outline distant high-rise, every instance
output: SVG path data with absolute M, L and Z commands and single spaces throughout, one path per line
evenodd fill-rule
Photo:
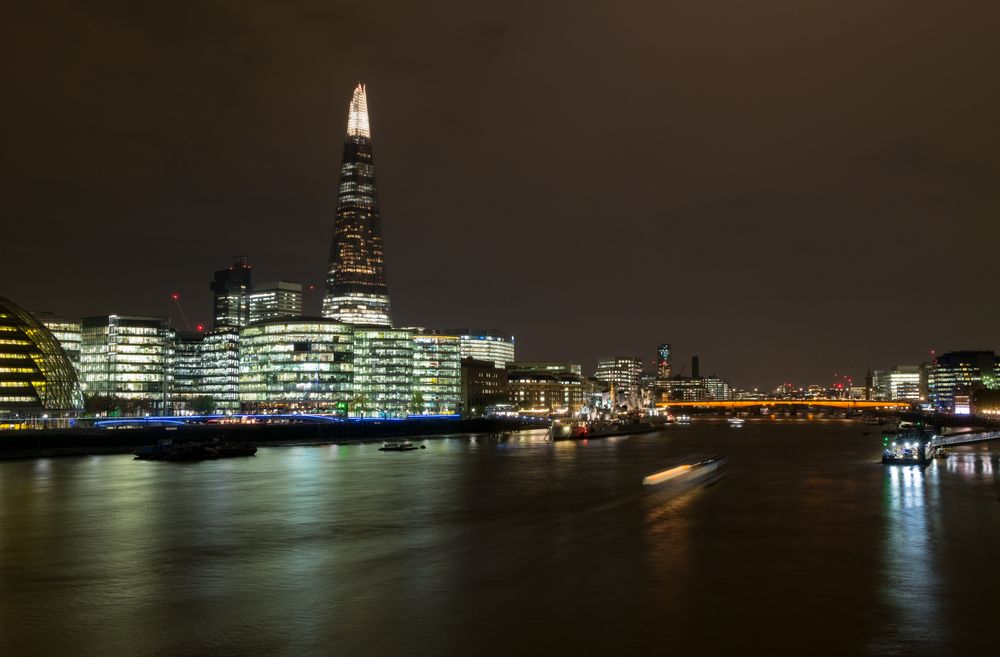
M 251 269 L 247 256 L 236 256 L 232 265 L 225 269 L 216 272 L 210 287 L 214 295 L 214 314 L 213 318 L 215 327 L 229 326 L 234 327 L 244 327 L 249 321 L 249 298 L 251 287 Z
M 302 284 L 284 281 L 276 281 L 276 282 L 254 285 L 249 297 L 249 323 L 282 317 L 297 317 L 302 315 Z
M 659 345 L 656 363 L 656 374 L 659 379 L 669 379 L 672 373 L 671 351 L 670 344 L 664 343 Z
M 384 268 L 383 244 L 365 86 L 360 83 L 355 90 L 350 104 L 346 138 L 342 161 L 337 206 L 323 306 L 323 316 L 356 325 L 391 326 L 389 299 Z

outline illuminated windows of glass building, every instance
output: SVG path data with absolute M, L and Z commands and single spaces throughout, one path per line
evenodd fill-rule
M 491 361 L 499 368 L 504 368 L 515 359 L 515 340 L 513 336 L 507 335 L 498 329 L 479 329 L 458 328 L 454 329 L 445 329 L 434 332 L 444 335 L 456 335 L 460 337 L 461 358 Z
M 67 355 L 51 331 L 25 310 L 8 299 L 0 297 L 0 416 L 29 414 L 34 415 L 82 409 L 83 401 L 75 370 Z
M 391 326 L 389 298 L 384 267 L 384 251 L 365 86 L 358 84 L 349 106 L 349 114 L 341 170 L 337 206 L 322 313 L 326 317 L 356 325 Z
M 456 336 L 417 334 L 413 338 L 413 360 L 412 379 L 413 401 L 410 409 L 411 413 L 434 414 L 454 414 L 458 412 L 461 399 L 461 384 L 462 366 L 460 352 L 460 339 Z
M 285 281 L 278 281 L 254 285 L 249 295 L 249 319 L 250 323 L 284 317 L 297 317 L 302 315 L 303 305 L 303 289 L 301 284 Z
M 200 389 L 202 378 L 202 346 L 204 335 L 197 333 L 178 333 L 168 349 L 168 414 L 187 414 L 193 412 L 192 404 L 201 393 Z
M 946 412 L 956 412 L 956 397 L 963 397 L 967 406 L 969 395 L 979 389 L 1000 389 L 1000 380 L 997 375 L 999 370 L 996 353 L 989 351 L 957 351 L 940 354 L 928 369 L 927 374 L 928 401 L 937 409 Z
M 329 319 L 315 318 L 296 318 L 271 320 L 248 325 L 239 334 L 239 394 L 244 410 L 258 412 L 318 412 L 346 414 L 352 398 L 352 331 L 350 326 Z
M 226 413 L 240 411 L 239 382 L 239 358 L 240 332 L 235 327 L 220 327 L 206 332 L 201 345 L 201 361 L 199 393 L 211 398 L 215 412 Z
M 81 323 L 79 319 L 63 318 L 46 311 L 32 313 L 38 320 L 50 330 L 68 356 L 79 377 L 81 331 Z
M 616 399 L 613 403 L 620 404 L 624 403 L 632 407 L 638 406 L 640 399 L 640 382 L 642 371 L 642 363 L 640 359 L 632 357 L 606 357 L 598 359 L 595 378 L 600 381 L 614 387 Z
M 108 315 L 82 318 L 81 359 L 82 386 L 87 397 L 106 396 L 132 402 L 135 407 L 152 412 L 166 412 L 166 397 L 168 390 L 168 361 L 173 332 L 166 318 Z
M 410 413 L 413 405 L 412 379 L 414 362 L 413 357 L 414 344 L 412 331 L 404 329 L 388 329 L 356 327 L 354 333 L 354 390 L 355 398 L 351 413 L 363 417 L 404 417 Z

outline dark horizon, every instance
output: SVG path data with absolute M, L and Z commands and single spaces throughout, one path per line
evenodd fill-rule
M 1000 239 L 998 171 L 1000 87 L 991 68 L 1000 52 L 993 30 L 1000 7 L 971 0 L 906 4 L 878 0 L 857 8 L 828 0 L 806 7 L 788 0 L 720 8 L 690 1 L 657 8 L 641 3 L 506 3 L 502 12 L 483 7 L 404 3 L 340 8 L 323 3 L 227 4 L 186 8 L 118 2 L 13 7 L 4 27 L 5 122 L 10 131 L 1 169 L 7 184 L 0 294 L 26 308 L 76 316 L 110 313 L 169 316 L 183 328 L 169 295 L 178 291 L 190 324 L 211 323 L 211 276 L 236 254 L 250 254 L 255 281 L 289 280 L 316 285 L 305 312 L 318 315 L 332 229 L 348 102 L 357 81 L 367 83 L 389 287 L 395 325 L 500 327 L 517 336 L 518 359 L 581 361 L 589 374 L 599 355 L 638 355 L 651 367 L 659 342 L 672 343 L 676 370 L 699 354 L 703 373 L 721 375 L 740 387 L 824 383 L 845 372 L 861 383 L 867 369 L 925 362 L 929 351 L 998 347 L 999 308 L 993 303 L 995 245 Z

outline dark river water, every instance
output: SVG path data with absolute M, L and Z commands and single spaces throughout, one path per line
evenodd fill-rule
M 880 440 L 863 425 L 842 421 L 760 421 L 738 428 L 701 423 L 648 435 L 552 444 L 531 433 L 500 441 L 477 437 L 428 440 L 426 451 L 381 454 L 374 445 L 263 448 L 255 458 L 188 464 L 137 462 L 124 455 L 0 462 L 0 655 L 631 655 L 636 654 L 953 655 L 996 654 L 1000 602 L 1000 464 L 987 447 L 963 448 L 925 470 L 878 465 Z M 667 501 L 642 494 L 642 477 L 692 453 L 729 455 L 728 477 L 716 485 Z

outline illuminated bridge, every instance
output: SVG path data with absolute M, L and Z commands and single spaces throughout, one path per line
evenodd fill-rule
M 756 407 L 789 406 L 823 407 L 853 410 L 905 410 L 911 407 L 911 402 L 896 402 L 834 399 L 786 400 L 771 399 L 765 400 L 730 401 L 671 401 L 661 402 L 656 405 L 661 408 L 698 408 L 735 409 Z

